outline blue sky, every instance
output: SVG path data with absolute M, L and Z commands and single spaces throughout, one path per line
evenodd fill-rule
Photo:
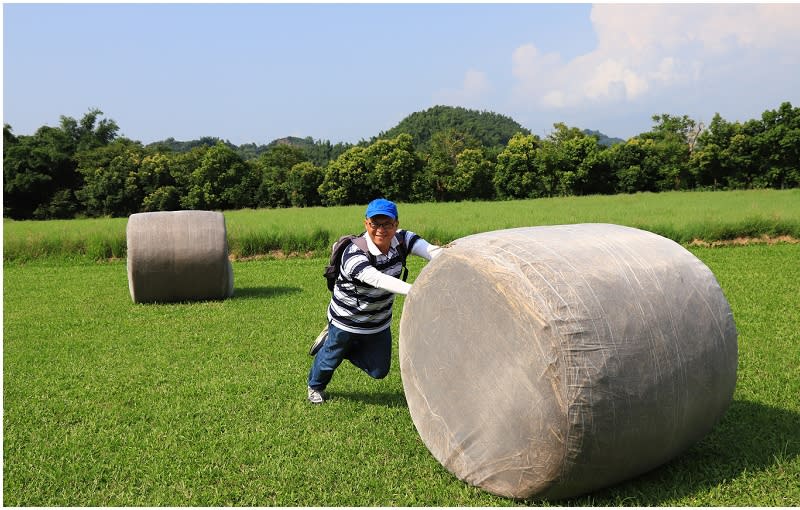
M 391 128 L 409 114 L 442 104 L 506 114 L 540 136 L 547 136 L 556 121 L 626 139 L 651 128 L 653 114 L 687 115 L 707 125 L 716 111 L 729 121 L 746 121 L 787 101 L 800 106 L 800 4 L 408 4 L 7 4 L 3 5 L 3 122 L 11 125 L 15 134 L 31 134 L 42 125 L 57 126 L 61 115 L 79 118 L 91 108 L 99 108 L 120 126 L 120 135 L 147 143 L 171 137 L 184 141 L 212 135 L 236 143 L 265 143 L 288 135 L 354 143 Z

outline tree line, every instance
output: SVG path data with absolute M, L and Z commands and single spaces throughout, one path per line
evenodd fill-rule
M 392 130 L 354 145 L 295 138 L 282 139 L 265 146 L 250 144 L 239 146 L 211 137 L 192 142 L 165 141 L 147 145 L 118 135 L 119 127 L 95 108 L 78 120 L 62 116 L 58 127 L 42 126 L 32 135 L 16 135 L 8 124 L 3 130 L 4 216 L 15 219 L 41 219 L 130 215 L 137 212 L 186 209 L 226 210 L 243 208 L 296 207 L 359 204 L 381 195 L 400 202 L 519 199 L 558 196 L 704 189 L 793 188 L 800 186 L 800 109 L 785 101 L 778 109 L 765 111 L 759 119 L 729 123 L 717 113 L 707 127 L 684 115 L 654 114 L 652 130 L 610 145 L 602 134 L 557 123 L 547 137 L 536 136 L 512 120 L 494 113 L 439 106 L 410 115 Z

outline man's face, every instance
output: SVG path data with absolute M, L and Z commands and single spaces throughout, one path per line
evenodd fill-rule
M 365 220 L 365 228 L 374 244 L 383 252 L 386 253 L 391 245 L 391 241 L 394 236 L 398 226 L 398 222 L 390 217 L 383 215 L 377 215 Z

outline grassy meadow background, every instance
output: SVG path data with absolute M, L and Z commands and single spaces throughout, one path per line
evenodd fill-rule
M 393 369 L 387 378 L 376 382 L 345 362 L 330 385 L 331 401 L 320 407 L 305 402 L 305 382 L 311 359 L 305 352 L 322 325 L 329 295 L 321 271 L 330 241 L 343 233 L 360 231 L 363 206 L 225 212 L 229 241 L 234 259 L 235 297 L 224 301 L 146 305 L 131 303 L 124 262 L 126 218 L 36 222 L 4 221 L 3 316 L 3 504 L 9 506 L 500 506 L 542 504 L 501 498 L 464 484 L 441 467 L 422 444 L 408 413 L 397 361 L 397 331 L 404 298 L 395 304 Z M 712 241 L 767 235 L 800 237 L 800 190 L 647 194 L 509 202 L 400 205 L 402 225 L 442 243 L 476 232 L 517 226 L 590 222 L 618 223 L 654 231 L 683 243 L 713 271 L 731 305 L 739 334 L 739 369 L 734 401 L 725 416 L 709 435 L 673 461 L 635 479 L 589 495 L 555 504 L 585 506 L 799 506 L 800 498 L 800 244 L 787 243 L 712 247 L 689 245 L 693 239 Z M 411 282 L 425 261 L 410 258 Z
M 432 241 L 443 243 L 474 233 L 523 226 L 593 222 L 622 224 L 651 231 L 682 243 L 689 243 L 694 239 L 727 240 L 742 236 L 755 237 L 762 235 L 800 237 L 800 189 L 715 192 L 640 193 L 628 195 L 573 197 L 497 202 L 478 202 L 399 204 L 401 226 L 412 230 Z M 273 252 L 327 255 L 332 242 L 342 234 L 363 231 L 364 206 L 325 207 L 226 211 L 225 215 L 230 253 L 236 258 L 267 254 Z M 125 257 L 127 218 L 102 218 L 96 219 L 34 221 L 4 220 L 4 261 L 22 261 L 45 257 L 97 260 Z

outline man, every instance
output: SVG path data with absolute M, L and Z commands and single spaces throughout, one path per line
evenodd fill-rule
M 322 404 L 326 398 L 325 390 L 337 367 L 346 359 L 375 379 L 382 379 L 389 373 L 391 358 L 391 337 L 392 307 L 395 294 L 406 295 L 412 286 L 398 278 L 403 267 L 399 247 L 403 241 L 407 252 L 430 260 L 442 252 L 440 247 L 429 243 L 411 231 L 398 230 L 399 218 L 396 204 L 386 199 L 380 198 L 368 203 L 364 220 L 366 244 L 369 254 L 361 250 L 354 242 L 343 252 L 340 270 L 328 308 L 328 323 L 327 334 L 323 331 L 312 346 L 310 353 L 315 356 L 308 377 L 308 400 L 314 404 Z

